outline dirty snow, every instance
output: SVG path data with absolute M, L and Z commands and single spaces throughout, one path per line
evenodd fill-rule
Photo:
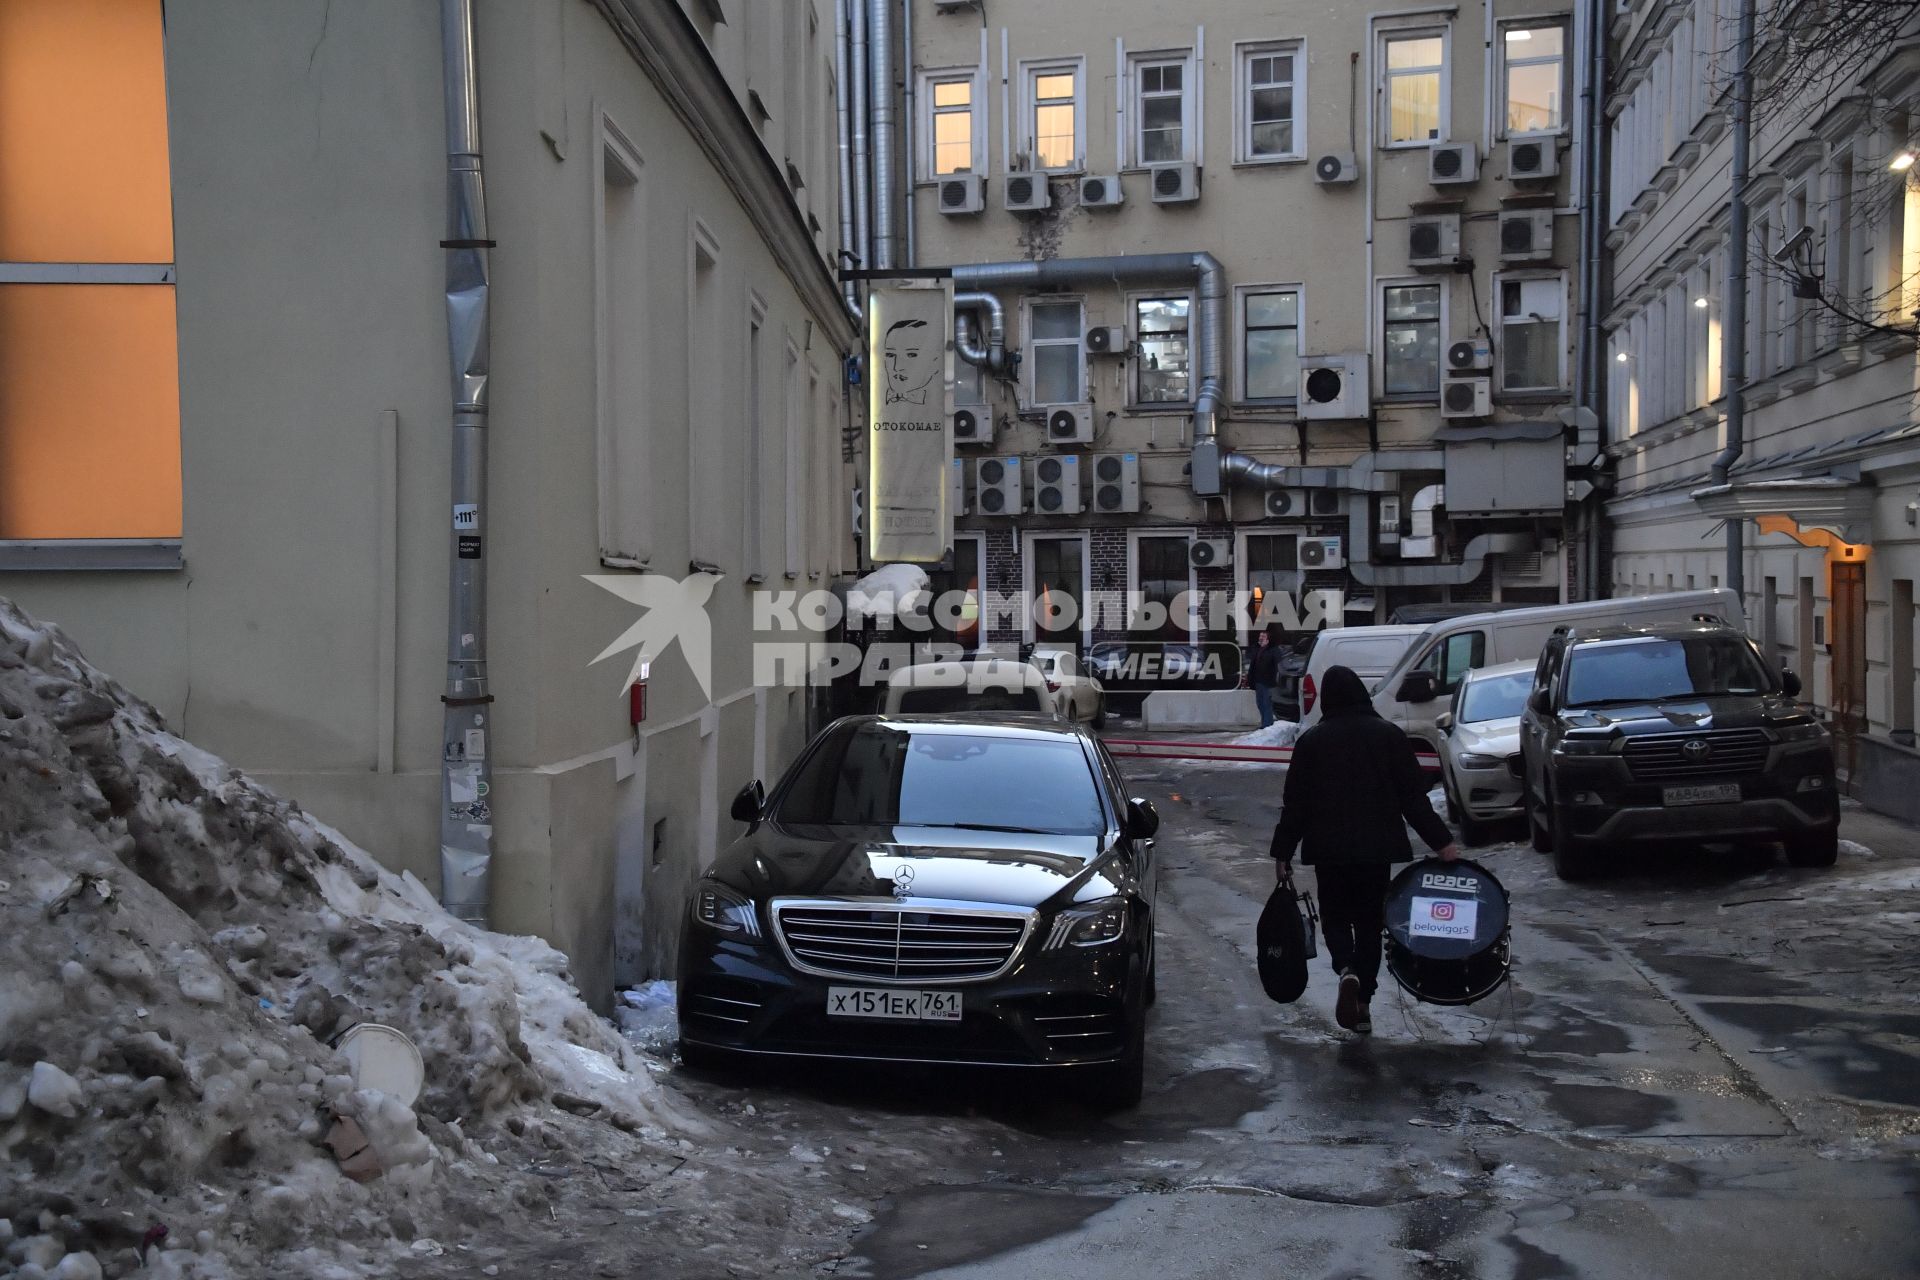
M 69 640 L 0 599 L 0 1047 L 0 1275 L 125 1276 L 246 1280 L 252 1276 L 363 1276 L 515 1273 L 513 1247 L 597 1235 L 590 1223 L 619 1219 L 624 1186 L 651 1187 L 683 1168 L 715 1122 L 656 1082 L 666 1063 L 636 1050 L 574 990 L 564 956 L 540 940 L 490 934 L 451 918 L 416 878 L 392 874 L 338 833 L 167 730 L 156 711 L 83 660 Z M 846 1230 L 822 1205 L 795 1199 L 771 1171 L 732 1166 L 710 1184 L 698 1163 L 659 1192 L 645 1216 L 652 1258 L 750 1258 L 803 1230 Z M 350 1063 L 330 1046 L 345 1029 L 370 1020 L 402 1031 L 421 1051 L 426 1084 L 414 1106 L 353 1084 Z M 340 1116 L 356 1119 L 386 1171 L 371 1182 L 350 1181 L 323 1140 Z M 624 1182 L 573 1183 L 559 1200 L 549 1163 L 560 1154 L 619 1171 Z M 748 1223 L 716 1246 L 707 1213 Z M 677 1196 L 698 1210 L 668 1214 Z M 421 1269 L 446 1252 L 445 1272 Z
M 1277 720 L 1272 724 L 1232 739 L 1234 745 L 1284 747 L 1293 745 L 1301 732 L 1300 724 L 1291 721 Z
M 916 565 L 891 564 L 881 566 L 858 579 L 847 591 L 846 606 L 849 615 L 880 619 L 913 612 L 929 591 L 930 579 L 925 570 Z

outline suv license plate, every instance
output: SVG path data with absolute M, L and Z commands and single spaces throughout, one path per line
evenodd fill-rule
M 1741 790 L 1738 783 L 1683 786 L 1671 786 L 1663 788 L 1663 800 L 1665 805 L 1672 806 L 1729 802 L 1738 802 L 1741 798 Z
M 841 987 L 828 987 L 827 1015 L 837 1017 L 914 1021 L 947 1022 L 962 1020 L 961 992 Z

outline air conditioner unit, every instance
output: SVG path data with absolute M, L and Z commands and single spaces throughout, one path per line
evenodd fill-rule
M 1093 454 L 1093 511 L 1100 513 L 1134 513 L 1140 511 L 1139 459 L 1137 453 Z
M 1341 490 L 1329 488 L 1315 488 L 1307 491 L 1309 515 L 1316 518 L 1325 518 L 1343 516 L 1346 511 L 1346 494 Z
M 1382 543 L 1396 543 L 1400 542 L 1401 501 L 1399 497 L 1394 495 L 1383 495 L 1378 499 L 1377 520 L 1377 536 Z
M 1337 536 L 1324 537 L 1300 537 L 1297 547 L 1297 564 L 1301 570 L 1336 570 L 1344 568 L 1343 539 Z
M 1429 183 L 1436 186 L 1472 183 L 1478 180 L 1478 156 L 1475 144 L 1470 143 L 1440 143 L 1429 146 Z
M 1441 415 L 1443 419 L 1470 418 L 1484 418 L 1492 413 L 1491 378 L 1486 373 L 1478 372 L 1462 375 L 1443 373 L 1441 392 Z
M 1183 203 L 1197 201 L 1200 195 L 1200 170 L 1197 164 L 1189 162 L 1152 166 L 1150 172 L 1152 198 L 1155 203 Z
M 1033 512 L 1039 515 L 1077 515 L 1081 512 L 1079 459 L 1073 455 L 1041 457 L 1033 462 Z
M 1120 178 L 1116 175 L 1090 175 L 1080 178 L 1079 202 L 1083 207 L 1104 208 L 1118 207 L 1123 203 L 1124 195 Z
M 1524 262 L 1551 261 L 1553 254 L 1554 213 L 1551 208 L 1538 209 L 1504 210 L 1499 215 L 1500 259 L 1504 262 Z
M 972 406 L 956 406 L 953 418 L 953 438 L 956 445 L 992 443 L 993 435 L 993 421 L 990 409 L 986 405 Z
M 966 459 L 954 458 L 950 466 L 949 506 L 951 514 L 955 517 L 971 514 L 971 509 L 966 500 L 966 488 L 965 483 Z
M 991 457 L 978 459 L 975 464 L 976 491 L 975 506 L 980 514 L 991 516 L 1010 516 L 1022 513 L 1021 460 L 1017 457 Z
M 1231 542 L 1226 539 L 1195 539 L 1189 543 L 1190 564 L 1196 568 L 1226 568 L 1231 566 Z
M 1558 152 L 1554 135 L 1511 138 L 1508 142 L 1508 179 L 1513 182 L 1525 182 L 1551 180 L 1559 174 Z
M 1085 348 L 1090 355 L 1123 355 L 1127 353 L 1128 346 L 1127 333 L 1124 326 L 1091 327 L 1085 334 Z
M 1485 337 L 1475 337 L 1450 343 L 1446 353 L 1446 366 L 1449 371 L 1458 372 L 1485 371 L 1492 369 L 1493 357 L 1491 345 Z
M 1409 265 L 1415 268 L 1453 268 L 1460 260 L 1460 217 L 1457 212 L 1416 215 L 1409 220 Z
M 1367 356 L 1361 352 L 1339 355 L 1303 357 L 1301 361 L 1298 409 L 1299 417 L 1306 420 L 1362 419 L 1367 416 L 1369 405 Z
M 1359 171 L 1355 154 L 1350 152 L 1321 153 L 1314 161 L 1313 174 L 1315 182 L 1324 185 L 1351 184 L 1359 178 Z
M 958 173 L 939 178 L 938 208 L 941 213 L 950 216 L 978 214 L 984 210 L 984 175 L 969 173 Z
M 1005 208 L 1011 211 L 1022 212 L 1046 211 L 1051 205 L 1050 187 L 1045 173 L 1015 172 L 1007 175 L 1003 181 L 1003 195 Z
M 1309 514 L 1307 491 L 1300 489 L 1276 489 L 1265 492 L 1265 512 L 1268 517 L 1294 519 L 1304 518 Z
M 1093 410 L 1091 404 L 1053 406 L 1045 409 L 1046 416 L 1045 439 L 1048 444 L 1056 445 L 1091 444 L 1093 433 Z

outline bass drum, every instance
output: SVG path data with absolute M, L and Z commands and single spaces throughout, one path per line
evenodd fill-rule
M 1467 1005 L 1487 997 L 1508 979 L 1511 966 L 1509 896 L 1494 874 L 1474 862 L 1427 859 L 1406 867 L 1390 883 L 1386 905 L 1386 966 L 1401 986 L 1423 1002 L 1441 1005 Z

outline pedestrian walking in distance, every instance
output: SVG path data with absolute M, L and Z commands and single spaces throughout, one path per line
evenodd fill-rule
M 1246 656 L 1245 665 L 1248 683 L 1255 694 L 1261 727 L 1266 728 L 1275 722 L 1274 703 L 1281 661 L 1285 652 L 1283 646 L 1276 644 L 1270 626 L 1256 633 L 1256 640 Z
M 1409 824 L 1443 861 L 1459 857 L 1451 832 L 1432 808 L 1413 744 L 1402 730 L 1376 714 L 1363 682 L 1351 668 L 1335 665 L 1326 670 L 1320 691 L 1323 719 L 1296 742 L 1283 791 L 1283 809 L 1270 846 L 1281 879 L 1290 876 L 1294 851 L 1315 868 L 1323 932 L 1329 960 L 1340 978 L 1334 1018 L 1342 1028 L 1364 1034 L 1371 1032 L 1370 1007 L 1381 963 L 1386 893 L 1393 864 L 1413 858 L 1406 830 Z

